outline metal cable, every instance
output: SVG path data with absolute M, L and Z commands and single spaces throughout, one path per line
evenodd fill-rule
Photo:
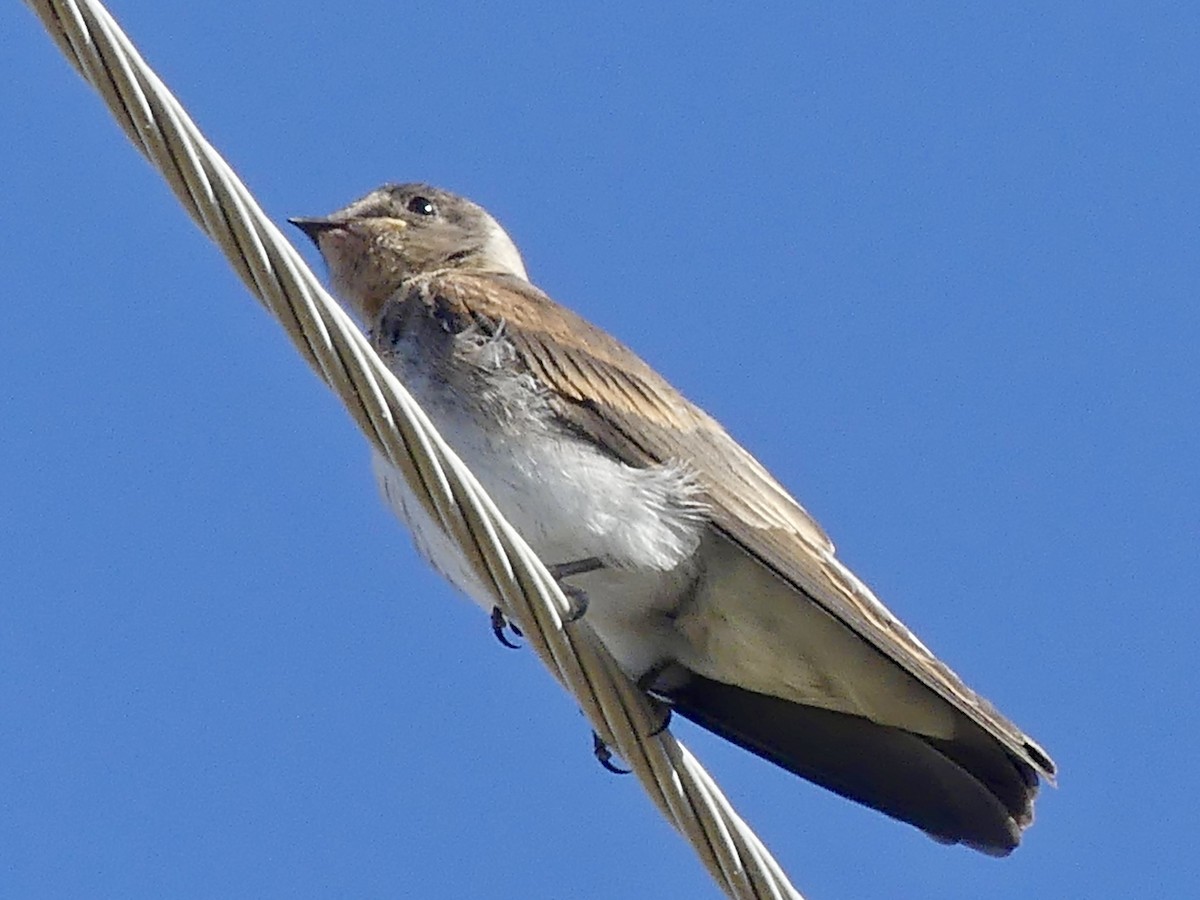
M 501 515 L 474 477 L 443 441 L 418 405 L 382 363 L 350 319 L 327 294 L 299 256 L 139 54 L 102 5 L 94 0 L 27 0 L 68 60 L 98 91 L 131 141 L 158 169 L 191 217 L 222 250 L 250 291 L 284 327 L 298 351 L 336 393 L 367 438 L 403 474 L 420 501 L 463 548 L 479 580 L 493 588 L 499 603 L 520 627 L 535 653 L 577 700 L 597 733 L 623 756 L 663 815 L 688 839 L 716 882 L 731 898 L 803 900 L 761 842 L 736 813 L 707 773 L 661 724 L 661 713 L 618 668 L 584 619 L 563 625 L 571 606 L 547 570 Z

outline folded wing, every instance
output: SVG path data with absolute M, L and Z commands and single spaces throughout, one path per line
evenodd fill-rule
M 645 467 L 672 461 L 686 465 L 701 488 L 716 534 L 767 572 L 799 615 L 811 615 L 812 603 L 834 624 L 826 646 L 843 647 L 861 664 L 829 673 L 831 681 L 882 676 L 893 685 L 863 684 L 862 697 L 920 692 L 922 710 L 907 721 L 904 704 L 886 705 L 773 696 L 754 685 L 732 683 L 701 672 L 688 672 L 669 693 L 681 714 L 809 780 L 925 830 L 941 841 L 965 843 L 989 853 L 1006 854 L 1018 843 L 1021 830 L 1030 823 L 1039 775 L 1053 780 L 1055 764 L 1040 747 L 940 662 L 835 556 L 832 543 L 811 516 L 715 420 L 691 404 L 629 349 L 520 279 L 458 273 L 428 288 L 460 309 L 506 330 L 524 363 L 552 392 L 551 402 L 564 423 L 594 439 L 630 466 Z M 929 727 L 930 714 L 942 724 Z

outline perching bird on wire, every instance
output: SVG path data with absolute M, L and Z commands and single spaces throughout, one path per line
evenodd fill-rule
M 475 203 L 425 184 L 384 185 L 328 217 L 291 220 L 315 242 L 328 266 L 334 291 L 369 334 L 374 349 L 405 384 L 516 529 L 576 598 L 580 611 L 626 673 L 679 714 L 798 775 L 924 830 L 936 839 L 999 855 L 1010 853 L 1031 821 L 1040 777 L 1053 779 L 1055 764 L 1038 745 L 945 667 L 840 561 L 822 528 L 746 450 L 623 344 L 559 304 L 529 282 L 518 249 L 499 224 Z M 491 612 L 493 597 L 390 464 L 377 454 L 375 471 L 390 504 L 411 529 L 419 551 L 451 582 Z

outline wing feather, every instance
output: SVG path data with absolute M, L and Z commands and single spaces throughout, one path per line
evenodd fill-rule
M 817 523 L 768 472 L 710 416 L 692 404 L 628 348 L 519 278 L 454 272 L 429 285 L 477 313 L 502 322 L 523 363 L 549 388 L 555 410 L 569 426 L 593 438 L 628 465 L 643 467 L 671 461 L 685 463 L 697 481 L 717 529 L 990 734 L 1016 756 L 1052 780 L 1056 767 L 1045 751 L 971 689 L 890 612 L 854 574 L 837 560 L 832 543 Z

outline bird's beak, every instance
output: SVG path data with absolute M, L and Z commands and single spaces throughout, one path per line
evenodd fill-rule
M 297 227 L 319 247 L 319 238 L 322 233 L 331 230 L 344 227 L 346 223 L 343 221 L 319 217 L 291 217 L 287 221 Z

